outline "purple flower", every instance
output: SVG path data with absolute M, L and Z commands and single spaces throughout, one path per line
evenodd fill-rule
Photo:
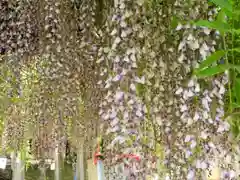
M 113 127 L 117 125 L 119 123 L 119 119 L 118 118 L 114 118 L 111 122 L 111 126 Z
M 196 147 L 197 144 L 195 140 L 192 140 L 191 143 L 190 147 L 191 147 L 192 150 L 195 146 Z
M 120 91 L 117 91 L 115 97 L 116 102 L 117 101 L 121 101 L 122 100 L 124 96 L 124 92 Z
M 185 138 L 185 142 L 189 142 L 192 138 L 192 136 L 191 135 L 187 135 Z
M 189 158 L 192 154 L 193 153 L 189 150 L 186 150 L 185 155 L 186 158 Z
M 117 75 L 111 80 L 115 82 L 122 80 L 120 79 L 122 79 L 122 75 Z
M 192 170 L 189 170 L 188 174 L 187 175 L 187 179 L 190 180 L 194 180 L 195 174 L 196 173 Z
M 234 171 L 232 170 L 228 171 L 223 171 L 221 175 L 222 178 L 225 179 L 233 179 L 236 175 Z
M 117 115 L 117 112 L 114 110 L 113 109 L 110 115 L 110 119 L 114 119 Z

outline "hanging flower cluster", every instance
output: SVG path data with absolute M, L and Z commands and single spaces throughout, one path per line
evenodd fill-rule
M 37 39 L 38 35 L 37 20 L 34 16 L 36 14 L 36 10 L 33 5 L 35 3 L 33 0 L 29 1 L 6 1 L 4 0 L 0 2 L 0 19 L 1 23 L 0 28 L 1 33 L 0 40 L 0 52 L 3 56 L 8 53 L 17 53 L 21 55 L 32 53 L 36 51 L 38 41 Z
M 112 10 L 112 14 L 110 22 L 107 22 L 107 26 L 110 38 L 109 39 L 112 44 L 107 44 L 107 47 L 100 49 L 100 63 L 106 63 L 107 67 L 103 68 L 101 73 L 103 77 L 107 77 L 105 81 L 100 81 L 99 83 L 103 88 L 107 89 L 107 93 L 103 101 L 100 105 L 100 110 L 99 114 L 103 120 L 109 125 L 106 134 L 113 138 L 108 147 L 113 153 L 112 159 L 108 161 L 114 161 L 114 154 L 141 152 L 140 139 L 139 135 L 141 134 L 139 130 L 141 124 L 147 111 L 146 107 L 142 101 L 137 95 L 138 88 L 145 84 L 145 76 L 139 76 L 136 72 L 138 66 L 138 62 L 140 58 L 139 47 L 135 40 L 140 30 L 141 30 L 139 26 L 132 23 L 132 19 L 135 13 L 138 13 L 139 4 L 126 0 L 114 1 L 114 6 Z M 122 176 L 116 172 L 117 173 L 116 177 L 112 174 L 109 178 L 121 178 Z M 108 172 L 113 174 L 115 172 Z
M 11 145 L 15 149 L 19 144 L 18 138 L 23 138 L 26 128 L 33 128 L 30 133 L 33 137 L 34 150 L 37 157 L 52 157 L 56 145 L 65 146 L 67 136 L 71 144 L 76 147 L 83 139 L 87 140 L 86 147 L 90 149 L 92 136 L 96 136 L 99 129 L 107 144 L 105 164 L 107 179 L 122 179 L 128 176 L 136 179 L 147 179 L 148 175 L 158 176 L 159 179 L 202 179 L 206 177 L 206 172 L 217 166 L 222 168 L 222 179 L 236 179 L 236 168 L 232 165 L 235 160 L 236 149 L 228 139 L 230 125 L 224 119 L 224 97 L 229 77 L 228 72 L 216 77 L 202 80 L 192 76 L 192 70 L 196 67 L 218 48 L 219 36 L 217 32 L 204 28 L 198 28 L 187 22 L 197 20 L 204 16 L 212 20 L 217 14 L 218 10 L 209 6 L 208 2 L 195 0 L 187 1 L 173 0 L 169 1 L 159 0 L 117 0 L 105 2 L 101 1 L 59 0 L 46 0 L 39 2 L 35 0 L 1 0 L 0 5 L 0 53 L 4 55 L 9 54 L 16 54 L 20 56 L 10 56 L 6 59 L 13 75 L 7 75 L 6 80 L 10 84 L 9 98 L 31 95 L 22 103 L 17 102 L 3 110 L 9 115 L 5 122 L 7 129 L 6 136 L 12 136 Z M 116 159 L 120 154 L 135 154 L 140 155 L 141 161 L 135 162 L 129 159 L 123 162 Z M 19 60 L 22 55 L 35 55 L 36 52 L 38 58 L 32 58 L 29 64 Z M 35 70 L 25 76 L 23 71 Z M 131 164 L 131 168 L 123 168 L 127 164 Z M 31 79 L 26 83 L 24 77 Z M 28 95 L 25 89 L 31 89 Z M 28 78 L 34 74 L 38 77 Z

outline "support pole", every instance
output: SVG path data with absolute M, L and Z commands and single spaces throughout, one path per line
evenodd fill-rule
M 58 145 L 55 150 L 55 180 L 60 180 L 60 169 L 59 154 L 59 150 Z
M 25 165 L 23 160 L 21 160 L 20 155 L 20 153 L 18 153 L 16 159 L 13 163 L 13 180 L 24 180 L 25 174 Z
M 98 166 L 97 167 L 98 180 L 103 180 L 105 179 L 104 174 L 104 168 L 103 161 L 101 160 L 105 159 L 103 157 L 103 140 L 100 136 L 97 141 L 97 148 L 96 152 L 94 156 L 94 164 Z
M 104 166 L 102 160 L 98 160 L 97 163 L 97 168 L 98 176 L 98 180 L 105 180 L 104 173 Z
M 84 157 L 84 148 L 83 143 L 81 143 L 79 148 L 77 152 L 77 157 L 76 172 L 76 180 L 84 180 L 85 176 Z
M 40 180 L 46 180 L 46 169 L 44 160 L 41 160 L 40 167 L 39 165 L 40 173 L 41 175 Z

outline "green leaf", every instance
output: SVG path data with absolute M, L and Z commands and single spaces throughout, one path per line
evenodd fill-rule
M 227 9 L 225 10 L 232 12 L 233 10 L 231 3 L 227 0 L 209 0 L 212 2 L 216 5 L 223 9 Z
M 222 64 L 212 67 L 210 67 L 200 71 L 196 71 L 195 74 L 197 77 L 202 78 L 210 77 L 218 74 L 222 73 L 230 68 L 230 66 L 229 65 Z
M 217 20 L 218 22 L 222 22 L 226 23 L 226 17 L 225 19 L 226 14 L 223 9 L 221 9 L 217 16 Z
M 233 109 L 240 108 L 240 104 L 234 103 L 231 104 L 231 105 Z
M 206 20 L 200 20 L 194 23 L 196 26 L 200 26 L 209 28 L 218 30 L 222 32 L 230 32 L 231 30 L 231 26 L 226 23 L 222 22 L 214 21 L 211 22 Z
M 217 18 L 217 22 L 219 23 L 226 23 L 226 14 L 222 8 L 218 14 Z M 224 36 L 224 31 L 223 30 L 219 30 L 221 35 Z
M 224 12 L 225 10 L 226 15 L 230 18 L 231 18 L 235 19 L 236 17 L 237 16 L 233 16 L 233 12 L 229 11 L 225 9 Z
M 238 34 L 240 34 L 240 29 L 233 29 L 233 31 L 232 29 L 233 33 Z
M 240 52 L 240 47 L 235 48 L 231 49 L 228 51 L 233 51 Z
M 164 150 L 162 146 L 158 143 L 156 145 L 156 156 L 160 159 L 162 160 L 164 157 Z
M 240 74 L 240 66 L 236 65 L 230 65 L 232 69 L 234 69 L 238 71 Z
M 171 20 L 171 27 L 172 29 L 176 29 L 176 28 L 178 24 L 178 20 L 179 21 L 177 17 L 175 16 L 173 16 Z
M 238 79 L 235 79 L 235 84 L 234 89 L 236 97 L 237 103 L 238 104 L 240 104 L 240 78 L 236 78 Z
M 217 51 L 212 54 L 211 55 L 207 57 L 207 59 L 203 61 L 200 65 L 198 69 L 202 70 L 207 67 L 211 65 L 215 62 L 219 60 L 219 59 L 225 55 L 225 51 L 223 50 L 219 50 L 221 51 Z

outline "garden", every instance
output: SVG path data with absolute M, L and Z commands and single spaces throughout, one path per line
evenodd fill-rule
M 240 180 L 240 2 L 235 0 L 88 0 L 0 0 L 0 144 L 0 179 L 7 180 L 63 180 L 67 179 L 84 180 L 97 180 L 90 177 L 95 173 L 99 180 Z M 93 172 L 93 167 L 98 170 Z

